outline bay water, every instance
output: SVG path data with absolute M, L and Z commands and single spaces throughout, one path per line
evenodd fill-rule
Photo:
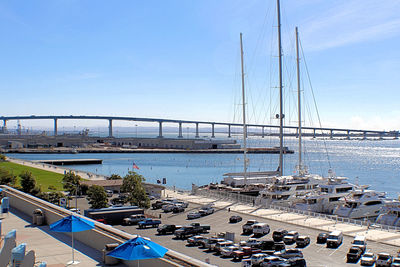
M 180 154 L 160 153 L 99 153 L 65 154 L 10 154 L 6 156 L 17 158 L 31 160 L 66 159 L 94 158 L 103 160 L 103 164 L 89 165 L 70 165 L 68 168 L 105 175 L 117 174 L 124 176 L 129 170 L 133 170 L 133 161 L 139 168 L 138 173 L 144 176 L 147 182 L 154 183 L 163 178 L 167 179 L 167 186 L 190 190 L 192 184 L 201 185 L 221 181 L 225 172 L 243 172 L 243 154 L 206 154 L 184 153 Z M 308 166 L 309 172 L 327 176 L 330 169 L 340 176 L 348 177 L 350 182 L 370 185 L 374 190 L 387 192 L 389 197 L 397 198 L 400 191 L 400 140 L 346 140 L 330 139 L 324 140 L 320 139 L 304 138 L 304 163 Z M 250 164 L 248 171 L 269 171 L 277 169 L 279 156 L 275 154 L 248 154 Z M 285 138 L 285 144 L 296 153 L 284 155 L 284 175 L 294 174 L 298 159 L 297 138 Z M 250 147 L 269 147 L 278 146 L 279 142 L 278 138 L 267 138 L 253 137 L 249 139 Z

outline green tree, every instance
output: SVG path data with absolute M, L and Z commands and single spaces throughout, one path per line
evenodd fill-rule
M 70 195 L 75 195 L 79 192 L 78 187 L 80 186 L 80 182 L 82 178 L 74 173 L 70 171 L 68 173 L 64 174 L 64 176 L 62 180 L 63 186 L 64 189 L 70 193 Z
M 106 179 L 111 180 L 119 180 L 123 178 L 119 175 L 117 174 L 116 174 L 112 174 L 111 176 Z
M 122 191 L 128 193 L 128 197 L 127 201 L 132 205 L 136 205 L 143 208 L 149 208 L 150 206 L 150 201 L 147 195 L 143 186 L 143 181 L 144 183 L 145 179 L 142 175 L 140 175 L 135 172 L 131 171 L 130 170 L 126 176 L 125 176 L 123 180 Z
M 0 154 L 0 162 L 5 161 L 6 161 L 6 156 L 2 154 Z
M 14 186 L 16 181 L 16 176 L 15 176 L 7 170 L 5 169 L 0 167 L 0 183 L 1 185 L 5 185 Z
M 87 192 L 88 195 L 87 198 L 89 202 L 88 202 L 91 206 L 91 208 L 96 209 L 104 208 L 107 207 L 108 201 L 107 196 L 105 190 L 102 186 L 97 185 L 93 185 L 91 186 L 90 186 Z
M 24 171 L 19 175 L 20 177 L 20 182 L 22 189 L 22 191 L 27 193 L 31 193 L 34 188 L 35 190 L 36 182 L 35 178 L 30 171 Z

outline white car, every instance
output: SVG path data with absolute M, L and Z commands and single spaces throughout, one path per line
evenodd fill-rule
M 366 265 L 370 266 L 374 265 L 376 260 L 376 255 L 375 257 L 374 253 L 368 252 L 364 254 L 361 258 L 361 265 Z
M 187 215 L 187 219 L 196 219 L 201 217 L 201 214 L 200 213 L 196 211 L 191 211 L 193 212 L 189 212 Z
M 251 262 L 252 266 L 256 265 L 260 265 L 268 255 L 261 253 L 256 253 L 258 254 L 253 254 L 251 257 Z
M 167 204 L 162 206 L 162 210 L 165 212 L 171 212 L 175 206 L 172 204 Z
M 233 257 L 233 252 L 240 249 L 239 246 L 232 245 L 234 246 L 229 246 L 221 249 L 220 251 L 221 255 L 221 257 Z

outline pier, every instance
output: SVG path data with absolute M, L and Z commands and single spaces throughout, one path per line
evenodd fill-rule
M 58 160 L 38 160 L 33 162 L 36 162 L 48 164 L 55 165 L 62 165 L 60 166 L 67 165 L 78 165 L 97 164 L 102 164 L 103 159 L 62 159 Z

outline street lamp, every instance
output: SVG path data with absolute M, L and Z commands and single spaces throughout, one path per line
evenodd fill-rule
M 137 129 L 138 125 L 136 124 L 135 123 L 136 135 L 136 139 L 138 136 L 138 127 Z

